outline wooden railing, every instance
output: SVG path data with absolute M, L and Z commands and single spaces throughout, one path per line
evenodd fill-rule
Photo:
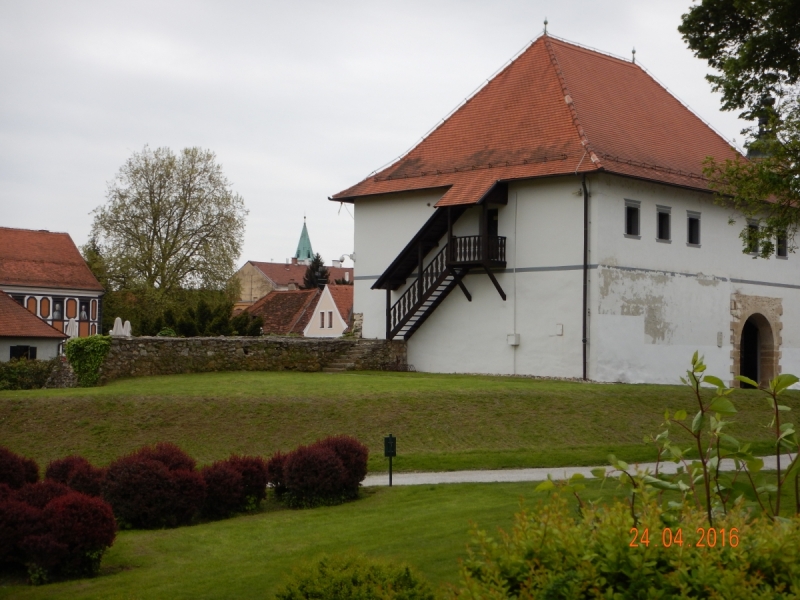
M 449 259 L 449 263 L 478 263 L 486 260 L 496 262 L 506 262 L 506 238 L 498 236 L 489 237 L 487 246 L 488 256 L 484 257 L 483 236 L 475 235 L 477 236 L 465 236 L 453 237 L 450 246 L 451 249 Z
M 414 281 L 406 291 L 390 309 L 390 331 L 394 334 L 405 322 L 410 315 L 428 296 L 446 270 L 447 245 L 444 246 L 423 271 L 421 277 Z

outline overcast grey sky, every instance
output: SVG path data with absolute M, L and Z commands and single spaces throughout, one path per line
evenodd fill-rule
M 687 50 L 676 29 L 691 0 L 563 0 L 557 3 L 538 0 L 361 2 L 353 1 L 320 2 L 226 1 L 48 2 L 0 0 L 0 226 L 67 231 L 79 245 L 86 242 L 92 221 L 91 211 L 105 201 L 106 186 L 130 154 L 143 148 L 199 146 L 213 151 L 250 211 L 241 260 L 283 260 L 294 253 L 305 213 L 313 247 L 328 261 L 352 250 L 353 222 L 349 213 L 327 197 L 353 184 L 408 149 L 454 107 L 540 33 L 546 16 L 552 35 L 627 58 L 635 45 L 637 61 L 728 139 L 742 140 L 740 130 L 746 125 L 733 114 L 719 112 L 719 101 L 704 79 L 708 67 Z

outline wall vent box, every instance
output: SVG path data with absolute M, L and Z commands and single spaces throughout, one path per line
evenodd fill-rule
M 720 349 L 722 347 L 723 343 L 723 334 L 722 332 L 718 332 L 717 335 L 717 345 Z
M 556 324 L 556 328 L 555 333 L 556 336 L 563 336 L 563 328 L 564 328 L 563 324 Z
M 508 334 L 507 337 L 507 341 L 508 345 L 513 346 L 519 346 L 520 344 L 520 335 L 519 333 L 516 333 L 512 334 Z

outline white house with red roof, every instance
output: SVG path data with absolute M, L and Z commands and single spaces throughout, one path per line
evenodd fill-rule
M 418 371 L 520 374 L 612 381 L 675 383 L 695 350 L 705 355 L 709 372 L 730 380 L 740 373 L 762 382 L 780 372 L 800 373 L 800 260 L 779 243 L 779 255 L 765 261 L 743 253 L 739 234 L 745 223 L 729 226 L 732 209 L 716 204 L 702 169 L 708 155 L 719 160 L 739 156 L 734 148 L 637 64 L 545 35 L 536 40 L 413 149 L 386 168 L 331 198 L 354 204 L 356 269 L 354 311 L 363 314 L 363 337 L 406 339 L 409 361 Z
M 344 285 L 328 284 L 323 289 L 313 309 L 312 314 L 303 332 L 304 337 L 341 337 L 349 328 L 352 320 L 353 304 L 353 285 Z
M 38 359 L 47 360 L 59 355 L 61 345 L 68 336 L 57 330 L 27 310 L 5 293 L 0 291 L 0 362 L 6 362 L 14 358 Z
M 68 233 L 0 227 L 0 289 L 29 311 L 59 332 L 73 333 L 77 336 L 83 337 L 101 333 L 103 288 L 91 271 Z M 74 332 L 67 331 L 71 326 Z

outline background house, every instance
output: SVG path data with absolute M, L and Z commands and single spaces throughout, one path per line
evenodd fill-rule
M 304 337 L 340 337 L 348 330 L 352 321 L 353 305 L 353 285 L 346 285 L 327 284 L 318 297 L 312 311 L 312 315 L 303 331 Z
M 314 306 L 320 294 L 320 290 L 316 288 L 309 290 L 274 290 L 248 307 L 245 311 L 254 316 L 259 316 L 263 318 L 262 334 L 267 335 L 271 334 L 275 335 L 302 334 L 313 314 Z
M 59 356 L 61 343 L 68 337 L 52 327 L 21 306 L 5 293 L 0 292 L 0 361 L 5 362 L 14 358 L 40 359 L 45 360 Z
M 612 381 L 674 383 L 696 349 L 705 355 L 710 373 L 731 377 L 742 373 L 762 382 L 782 371 L 800 372 L 800 261 L 784 253 L 766 262 L 743 253 L 739 233 L 744 224 L 730 227 L 731 209 L 716 204 L 702 169 L 708 155 L 720 160 L 737 156 L 736 150 L 636 64 L 545 35 L 534 42 L 412 150 L 386 168 L 331 198 L 354 203 L 356 253 L 360 256 L 355 281 L 355 312 L 363 314 L 363 337 L 407 339 L 409 362 L 419 371 L 527 374 Z
M 103 287 L 94 276 L 69 235 L 65 233 L 19 229 L 0 227 L 0 288 L 29 311 L 60 332 L 65 332 L 71 319 L 77 324 L 77 334 L 82 337 L 101 333 Z

